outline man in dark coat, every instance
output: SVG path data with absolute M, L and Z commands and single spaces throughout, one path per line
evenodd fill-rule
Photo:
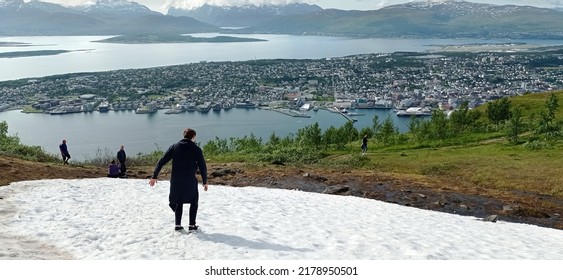
M 117 158 L 120 164 L 120 176 L 125 176 L 126 174 L 126 167 L 125 163 L 126 159 L 126 154 L 124 150 L 124 145 L 122 145 L 121 144 L 120 149 L 117 153 Z
M 68 151 L 67 144 L 66 145 L 66 140 L 62 140 L 62 142 L 59 146 L 60 151 L 62 156 L 63 161 L 63 165 L 68 164 L 68 161 L 71 157 Z
M 149 186 L 154 186 L 157 181 L 158 174 L 165 164 L 172 160 L 172 167 L 170 184 L 169 205 L 175 213 L 175 230 L 182 230 L 181 222 L 183 210 L 183 203 L 190 203 L 189 216 L 189 230 L 197 230 L 196 219 L 199 195 L 198 188 L 198 183 L 196 175 L 197 170 L 199 169 L 202 180 L 204 191 L 208 191 L 207 178 L 207 169 L 202 150 L 194 143 L 196 134 L 195 130 L 189 128 L 184 131 L 184 138 L 177 143 L 172 145 L 158 162 L 154 170 L 152 177 L 149 182 Z
M 362 151 L 362 155 L 365 155 L 367 152 L 367 147 L 368 139 L 367 135 L 365 135 L 362 140 L 362 145 L 361 147 Z

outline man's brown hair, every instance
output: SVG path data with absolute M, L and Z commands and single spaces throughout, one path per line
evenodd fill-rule
M 188 128 L 184 130 L 184 138 L 192 140 L 195 135 L 196 137 L 196 131 L 194 129 Z

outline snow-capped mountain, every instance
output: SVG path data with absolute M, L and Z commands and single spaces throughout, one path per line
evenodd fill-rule
M 285 5 L 262 5 L 226 6 L 218 6 L 206 4 L 200 7 L 192 9 L 184 9 L 170 8 L 166 14 L 176 16 L 188 16 L 207 23 L 219 26 L 251 26 L 267 20 L 283 16 L 294 15 L 303 15 L 324 10 L 316 5 L 294 3 Z
M 129 17 L 141 15 L 149 15 L 160 14 L 156 12 L 151 10 L 145 6 L 135 2 L 131 2 L 124 0 L 99 0 L 94 4 L 87 5 L 75 7 L 74 9 L 85 12 L 87 14 L 95 16 L 124 16 Z
M 25 2 L 21 0 L 0 0 L 0 36 L 68 35 L 103 35 L 151 33 L 171 33 L 218 32 L 219 28 L 198 21 L 188 17 L 179 17 L 165 16 L 160 13 L 152 11 L 146 7 L 137 3 L 120 0 L 110 1 L 106 0 L 98 1 L 93 5 L 69 7 L 38 1 Z
M 528 9 L 533 9 L 537 11 L 545 11 L 549 9 L 538 8 L 527 6 L 505 5 L 500 5 L 476 3 L 464 1 L 442 0 L 437 1 L 417 2 L 411 2 L 403 4 L 394 5 L 381 9 L 384 10 L 411 9 L 414 11 L 429 11 L 434 13 L 439 16 L 457 17 L 464 16 L 480 16 L 484 15 L 497 16 L 504 14 L 516 13 Z
M 190 10 L 175 9 L 171 8 L 166 16 L 151 10 L 140 4 L 123 0 L 100 0 L 91 5 L 79 7 L 69 7 L 37 1 L 25 2 L 21 0 L 0 0 L 0 36 L 29 35 L 97 35 L 166 32 L 170 33 L 217 32 L 221 30 L 218 26 L 231 27 L 250 27 L 243 30 L 237 30 L 232 32 L 293 34 L 309 34 L 339 36 L 378 37 L 391 37 L 476 38 L 510 38 L 559 39 L 563 38 L 563 12 L 553 9 L 526 6 L 485 4 L 462 1 L 432 1 L 414 2 L 389 6 L 378 10 L 366 11 L 348 11 L 332 9 L 325 10 L 316 5 L 301 4 L 225 7 L 206 5 Z
M 261 33 L 308 34 L 340 36 L 393 37 L 402 37 L 406 36 L 419 38 L 423 37 L 446 38 L 504 38 L 519 39 L 524 38 L 547 39 L 558 39 L 563 38 L 563 13 L 553 9 L 524 6 L 483 4 L 464 1 L 425 1 L 393 5 L 378 10 L 364 11 L 325 10 L 303 16 L 296 15 L 274 18 L 248 28 L 246 32 Z
M 24 3 L 24 1 L 22 0 L 0 0 L 0 8 L 16 8 L 23 5 Z

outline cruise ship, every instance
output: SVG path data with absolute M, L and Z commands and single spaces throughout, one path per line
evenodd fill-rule
M 432 115 L 432 111 L 428 108 L 415 107 L 411 107 L 405 110 L 400 110 L 395 114 L 399 117 L 421 116 L 430 116 Z

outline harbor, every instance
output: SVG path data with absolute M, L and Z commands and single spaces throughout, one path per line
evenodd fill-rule
M 308 118 L 312 117 L 310 115 L 306 113 L 300 112 L 294 110 L 288 109 L 282 108 L 284 109 L 275 108 L 277 109 L 270 109 L 275 112 L 276 112 L 293 117 Z

